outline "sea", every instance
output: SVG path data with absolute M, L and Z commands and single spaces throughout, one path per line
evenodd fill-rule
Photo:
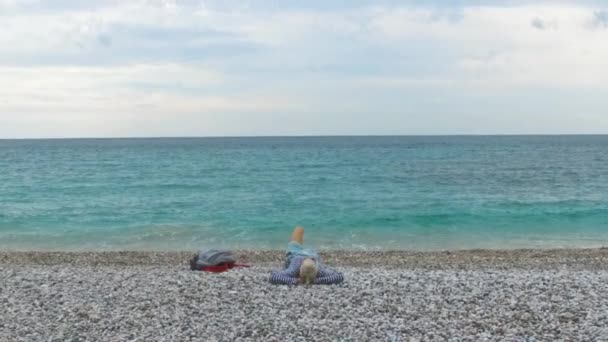
M 267 249 L 284 249 L 293 228 L 298 225 L 305 228 L 305 244 L 321 250 L 433 250 L 608 247 L 608 135 L 567 136 L 387 136 L 174 138 L 0 140 L 0 250 L 104 251 L 109 250 L 194 250 L 202 248 Z

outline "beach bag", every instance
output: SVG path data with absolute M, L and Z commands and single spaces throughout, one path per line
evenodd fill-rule
M 220 250 L 212 249 L 206 251 L 202 250 L 195 254 L 190 261 L 190 266 L 191 270 L 195 270 L 218 273 L 219 272 L 223 272 L 235 267 L 249 267 L 248 265 L 238 264 L 236 262 L 236 258 L 232 252 L 227 250 Z

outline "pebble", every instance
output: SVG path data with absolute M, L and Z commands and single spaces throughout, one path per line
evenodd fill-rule
M 376 266 L 356 266 L 356 262 L 341 261 L 339 269 L 347 279 L 342 285 L 328 286 L 292 287 L 271 285 L 266 281 L 273 265 L 261 263 L 246 269 L 236 269 L 220 274 L 193 272 L 178 264 L 117 263 L 98 255 L 94 259 L 80 258 L 80 263 L 11 262 L 15 256 L 0 261 L 0 341 L 332 341 L 608 341 L 608 271 L 594 260 L 585 265 L 586 259 L 566 260 L 565 267 L 531 261 L 530 267 L 495 266 L 491 263 L 469 263 L 466 257 L 460 266 L 434 264 L 430 267 L 384 266 L 382 255 L 375 254 Z M 416 265 L 424 265 L 425 260 L 417 260 Z M 526 261 L 520 258 L 520 266 Z

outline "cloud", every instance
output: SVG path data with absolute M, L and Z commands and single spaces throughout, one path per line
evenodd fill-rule
M 55 66 L 51 67 L 0 67 L 0 117 L 0 137 L 17 137 L 25 135 L 30 137 L 93 136 L 138 136 L 182 134 L 189 131 L 195 136 L 196 130 L 213 136 L 213 129 L 222 129 L 226 118 L 236 119 L 244 115 L 290 110 L 297 102 L 293 99 L 265 94 L 257 94 L 253 91 L 233 92 L 218 92 L 213 89 L 224 87 L 226 81 L 222 76 L 199 65 L 161 64 L 157 65 L 136 65 L 112 67 Z M 42 126 L 48 128 L 38 133 L 37 129 Z
M 456 24 L 446 21 L 424 23 L 429 10 L 416 10 L 387 11 L 374 17 L 377 32 L 373 35 L 376 41 L 385 40 L 394 47 L 403 46 L 404 52 L 425 50 L 426 59 L 421 56 L 416 59 L 436 66 L 435 70 L 443 75 L 434 75 L 432 71 L 425 73 L 432 78 L 442 77 L 463 82 L 482 82 L 490 86 L 522 85 L 556 87 L 604 87 L 602 80 L 608 75 L 601 60 L 608 58 L 608 46 L 602 43 L 608 36 L 604 32 L 589 33 L 585 26 L 591 11 L 584 7 L 553 6 L 505 7 L 477 7 L 464 9 L 464 19 Z M 543 20 L 541 32 L 529 22 L 530 14 L 537 13 L 552 18 L 550 22 Z M 435 64 L 433 58 L 437 53 L 441 56 Z
M 592 24 L 595 28 L 596 27 L 608 28 L 608 11 L 604 10 L 598 10 L 593 13 L 593 17 Z
M 534 18 L 531 22 L 531 25 L 536 28 L 540 30 L 544 30 L 546 27 L 546 25 L 542 19 L 538 18 Z
M 550 20 L 542 19 L 538 17 L 535 17 L 537 18 L 532 19 L 530 23 L 532 27 L 542 31 L 551 29 L 556 30 L 558 29 L 558 24 L 557 20 Z
M 0 137 L 15 131 L 26 135 L 30 126 L 43 127 L 71 123 L 65 134 L 94 133 L 93 127 L 105 127 L 103 133 L 110 135 L 131 133 L 134 126 L 146 127 L 156 134 L 195 134 L 198 126 L 200 134 L 228 133 L 305 134 L 340 132 L 381 133 L 401 125 L 421 134 L 437 127 L 433 133 L 463 131 L 462 121 L 483 117 L 483 110 L 512 111 L 513 118 L 524 115 L 539 118 L 543 107 L 555 110 L 563 127 L 572 127 L 579 114 L 571 105 L 551 106 L 556 95 L 587 100 L 580 105 L 594 118 L 607 105 L 601 93 L 606 91 L 608 48 L 608 15 L 588 2 L 542 3 L 527 1 L 406 1 L 358 1 L 338 3 L 290 1 L 275 3 L 254 0 L 236 3 L 220 1 L 164 1 L 158 0 L 75 2 L 17 1 L 0 0 Z M 608 124 L 602 118 L 595 127 L 608 129 Z M 522 103 L 514 94 L 527 97 Z
M 100 44 L 106 47 L 110 47 L 112 45 L 112 41 L 110 36 L 104 34 L 100 34 L 97 38 Z
M 113 67 L 0 67 L 0 88 L 4 90 L 0 95 L 3 108 L 21 109 L 29 111 L 41 109 L 59 111 L 72 108 L 76 110 L 85 109 L 89 112 L 102 112 L 110 108 L 117 109 L 132 110 L 139 106 L 153 107 L 159 110 L 176 111 L 246 110 L 271 109 L 276 107 L 280 101 L 264 101 L 246 93 L 240 95 L 232 94 L 222 96 L 213 92 L 213 88 L 222 87 L 226 81 L 220 74 L 196 65 L 160 64 L 158 65 L 136 65 Z M 184 93 L 183 89 L 191 89 Z

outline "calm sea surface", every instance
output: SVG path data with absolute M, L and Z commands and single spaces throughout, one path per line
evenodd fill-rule
M 294 224 L 306 227 L 306 241 L 321 249 L 437 249 L 551 247 L 587 247 L 608 246 L 608 136 L 514 136 L 454 137 L 344 137 L 268 138 L 120 139 L 32 140 L 0 140 L 0 250 L 99 250 L 134 249 L 179 250 L 213 246 L 233 248 L 283 248 Z

